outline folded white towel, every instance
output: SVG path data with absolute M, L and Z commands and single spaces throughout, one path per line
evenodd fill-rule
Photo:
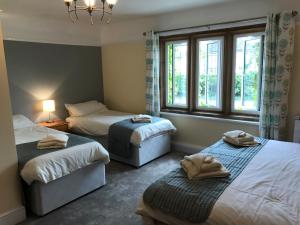
M 238 146 L 251 146 L 256 145 L 258 144 L 254 137 L 250 134 L 240 130 L 234 130 L 236 131 L 231 131 L 224 133 L 223 140 L 231 144 Z
M 235 140 L 224 136 L 223 139 L 226 142 L 235 146 L 245 147 L 249 147 L 258 145 L 260 143 L 255 140 L 246 142 L 239 142 Z
M 44 138 L 39 141 L 41 143 L 53 142 L 53 141 L 61 143 L 67 143 L 69 138 L 67 135 L 63 134 L 48 134 L 50 135 L 46 135 L 48 136 Z
M 66 147 L 67 145 L 68 144 L 57 143 L 53 143 L 47 144 L 39 143 L 38 142 L 37 149 L 41 150 L 46 149 L 61 149 Z
M 63 134 L 51 134 L 39 141 L 37 145 L 37 149 L 57 149 L 64 148 L 68 145 L 67 144 L 69 138 L 67 135 Z
M 134 116 L 131 120 L 133 121 L 131 122 L 138 123 L 151 123 L 152 121 L 152 117 L 148 115 L 145 115 L 142 114 Z
M 198 177 L 217 176 L 221 176 L 228 175 L 229 172 L 226 169 L 218 160 L 211 156 L 206 156 L 200 153 L 198 153 L 193 155 L 187 156 L 185 156 L 183 160 L 180 161 L 182 167 L 187 174 L 187 175 L 189 179 L 193 179 L 194 177 Z
M 224 133 L 224 136 L 232 138 L 237 138 L 244 137 L 246 136 L 246 132 L 245 132 L 241 130 L 232 130 L 234 131 L 229 131 Z
M 200 178 L 198 179 L 202 178 L 217 177 L 226 177 L 230 175 L 230 173 L 223 165 L 219 170 L 210 172 L 201 173 L 197 175 L 194 178 L 193 176 L 194 180 L 196 178 Z

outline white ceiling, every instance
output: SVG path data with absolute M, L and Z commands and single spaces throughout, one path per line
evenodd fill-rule
M 194 24 L 201 24 L 202 22 L 211 23 L 217 16 L 219 21 L 226 20 L 227 17 L 234 17 L 239 19 L 246 18 L 243 14 L 258 14 L 257 16 L 267 15 L 268 11 L 277 11 L 285 9 L 296 9 L 300 10 L 299 0 L 119 0 L 113 11 L 112 23 L 107 26 L 112 27 L 117 24 L 123 24 L 122 21 L 133 22 L 138 18 L 142 18 L 139 23 L 142 28 L 146 29 L 143 20 L 149 20 L 148 28 L 155 29 L 159 29 L 161 24 L 170 27 L 184 26 L 181 24 L 186 24 L 191 27 L 191 21 L 198 21 Z M 106 26 L 101 26 L 99 22 L 94 26 L 91 26 L 86 12 L 79 13 L 80 20 L 75 25 L 70 21 L 66 12 L 66 8 L 64 4 L 64 0 L 0 0 L 0 9 L 4 11 L 0 14 L 0 19 L 2 23 L 5 39 L 30 41 L 37 42 L 88 45 L 100 45 L 102 33 L 107 32 Z M 253 5 L 252 11 L 248 9 L 248 5 Z M 96 22 L 101 17 L 94 17 Z M 112 37 L 115 32 L 108 32 Z M 156 20 L 160 21 L 156 23 L 151 20 Z M 84 0 L 77 0 L 82 3 Z M 181 17 L 177 16 L 182 13 Z
M 126 18 L 134 18 L 155 15 L 171 12 L 185 10 L 193 8 L 211 5 L 219 3 L 228 2 L 234 0 L 119 0 L 115 7 L 113 11 L 114 15 L 114 21 Z M 4 14 L 12 15 L 12 14 L 20 16 L 31 17 L 38 17 L 42 19 L 47 19 L 64 20 L 68 19 L 68 18 L 65 12 L 66 8 L 65 8 L 63 0 L 49 0 L 45 1 L 37 0 L 1 0 L 0 5 L 0 9 L 4 10 Z M 81 0 L 79 0 L 79 2 L 84 2 Z

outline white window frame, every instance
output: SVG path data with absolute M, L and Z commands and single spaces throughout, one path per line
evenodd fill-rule
M 196 103 L 196 109 L 206 111 L 216 111 L 221 112 L 223 107 L 222 95 L 223 89 L 223 67 L 224 47 L 224 36 L 215 36 L 217 37 L 202 38 L 198 38 L 196 41 L 196 65 L 195 63 L 196 69 L 196 80 L 195 78 L 196 84 L 196 89 L 195 87 L 196 95 L 196 99 L 195 97 Z M 199 44 L 200 41 L 209 41 L 207 40 L 212 40 L 212 41 L 216 40 L 217 41 L 221 41 L 220 50 L 221 54 L 220 55 L 219 61 L 220 59 L 220 63 L 218 66 L 218 70 L 220 71 L 219 84 L 220 84 L 219 89 L 219 107 L 204 107 L 198 106 L 199 96 L 199 70 Z
M 188 57 L 189 52 L 188 47 L 189 49 L 189 41 L 187 40 L 179 40 L 177 41 L 170 41 L 166 42 L 165 49 L 165 71 L 165 76 L 166 82 L 165 86 L 166 86 L 165 92 L 165 96 L 166 106 L 172 108 L 180 108 L 184 109 L 188 108 L 189 103 L 187 102 L 189 101 L 188 96 L 188 65 Z M 168 81 L 168 47 L 166 47 L 170 44 L 179 44 L 181 43 L 186 43 L 187 45 L 187 58 L 186 73 L 187 77 L 186 94 L 187 94 L 186 99 L 186 106 L 182 105 L 174 104 L 168 104 L 168 88 L 169 90 Z M 174 99 L 174 80 L 173 82 L 172 95 Z M 174 53 L 173 55 L 173 63 L 174 61 Z M 174 74 L 173 75 L 174 77 Z
M 238 113 L 254 115 L 259 115 L 260 111 L 260 106 L 258 105 L 258 108 L 259 110 L 235 110 L 234 107 L 235 82 L 235 78 L 236 60 L 236 41 L 238 37 L 253 36 L 260 36 L 264 37 L 265 36 L 265 32 L 260 32 L 250 33 L 252 32 L 249 33 L 237 34 L 233 36 L 233 43 L 232 68 L 232 82 L 231 104 L 231 111 L 234 113 Z M 259 72 L 260 73 L 259 76 L 261 80 L 262 76 L 263 57 L 262 50 L 264 49 L 261 49 L 260 54 L 260 61 L 259 68 L 261 68 Z M 260 86 L 258 89 L 258 97 L 259 99 L 258 104 L 259 104 L 260 104 L 261 98 L 261 83 L 260 81 Z M 262 45 L 261 48 L 264 48 L 264 44 L 262 41 Z

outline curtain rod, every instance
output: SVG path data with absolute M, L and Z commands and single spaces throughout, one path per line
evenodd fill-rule
M 233 23 L 245 22 L 254 20 L 265 19 L 268 17 L 266 16 L 262 16 L 264 17 L 259 17 L 246 19 L 231 21 L 217 23 L 205 25 L 194 26 L 182 28 L 169 29 L 169 30 L 156 31 L 153 33 L 157 34 L 169 32 L 184 30 L 191 29 L 195 29 L 200 28 L 213 26 L 224 25 L 228 24 Z M 298 12 L 296 11 L 292 11 L 292 15 L 295 16 L 297 16 Z M 143 32 L 143 36 L 146 36 L 147 33 L 145 32 Z

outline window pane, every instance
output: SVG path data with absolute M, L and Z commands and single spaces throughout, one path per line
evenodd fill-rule
M 197 80 L 197 107 L 204 109 L 221 109 L 221 89 L 222 69 L 221 64 L 223 48 L 223 38 L 218 38 L 216 39 L 209 39 L 198 40 L 197 47 L 197 54 L 198 59 L 197 66 L 198 75 Z
M 263 34 L 248 34 L 243 36 L 239 35 L 234 37 L 235 46 L 234 63 L 235 61 L 234 70 L 234 94 L 233 92 L 234 100 L 233 98 L 234 103 L 233 106 L 235 111 L 259 111 L 260 99 L 261 75 L 261 68 L 263 41 Z
M 167 80 L 166 101 L 168 106 L 187 107 L 187 78 L 188 80 L 187 71 L 187 63 L 188 45 L 188 41 L 176 41 L 174 42 L 168 42 L 166 45 L 166 70 Z

